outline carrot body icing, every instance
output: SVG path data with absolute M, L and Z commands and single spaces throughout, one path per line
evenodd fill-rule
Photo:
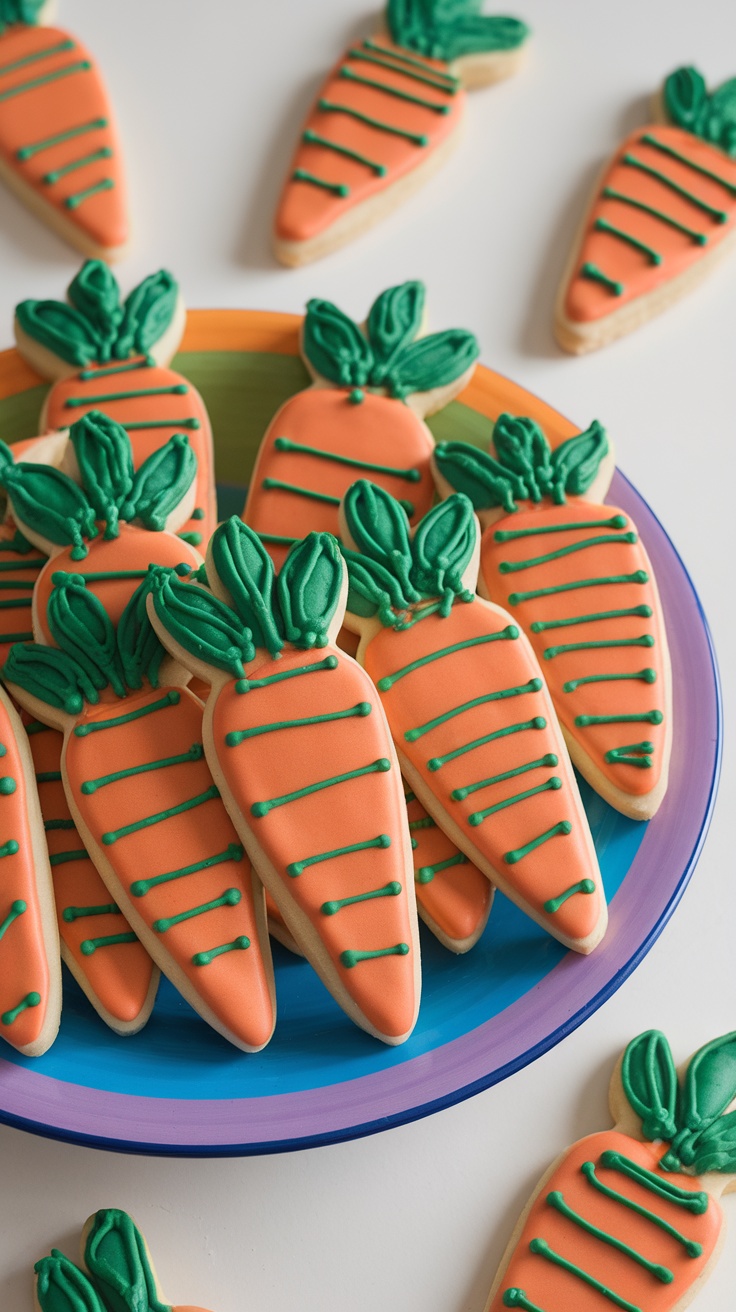
M 0 155 L 4 164 L 62 217 L 79 228 L 86 238 L 104 251 L 122 247 L 128 239 L 126 189 L 116 128 L 106 90 L 89 52 L 74 36 L 53 27 L 19 25 L 8 28 L 0 38 Z
M 47 558 L 41 551 L 21 539 L 23 550 L 18 550 L 18 536 L 14 525 L 6 522 L 0 525 L 0 667 L 5 661 L 9 651 L 15 641 L 29 641 L 33 638 L 32 623 L 32 601 L 34 585 Z
M 419 914 L 441 933 L 451 944 L 474 943 L 486 924 L 493 897 L 493 888 L 487 879 L 452 842 L 410 791 L 406 796 L 408 819 L 413 852 L 416 896 Z

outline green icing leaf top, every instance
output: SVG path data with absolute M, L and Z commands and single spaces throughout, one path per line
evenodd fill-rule
M 16 319 L 25 333 L 65 362 L 78 367 L 148 353 L 168 329 L 174 317 L 178 296 L 178 285 L 171 274 L 163 270 L 144 279 L 121 304 L 119 286 L 115 277 L 103 261 L 87 260 L 68 288 L 69 304 L 50 300 L 26 300 L 16 307 Z
M 449 62 L 457 58 L 478 53 L 514 50 L 525 41 L 529 34 L 527 25 L 517 19 L 499 16 L 484 16 L 480 14 L 481 0 L 387 0 L 386 17 L 391 37 L 395 43 L 427 57 Z
M 731 158 L 736 158 L 736 79 L 731 79 L 709 95 L 703 75 L 693 66 L 686 66 L 678 69 L 668 76 L 664 85 L 664 105 L 670 120 L 678 126 L 725 151 Z
M 224 671 L 234 678 L 244 678 L 244 665 L 255 658 L 255 650 L 250 633 L 230 608 L 202 586 L 178 582 L 175 572 L 158 568 L 152 571 L 154 605 L 157 616 L 175 642 L 199 661 Z
M 328 645 L 329 640 L 328 631 L 339 605 L 344 575 L 344 566 L 337 540 L 329 533 L 313 532 L 291 548 L 278 578 L 278 595 L 286 639 L 297 647 L 307 650 Z
M 87 700 L 95 700 L 94 690 L 99 691 L 110 684 L 118 696 L 126 696 L 120 660 L 118 655 L 115 630 L 101 602 L 86 586 L 85 580 L 78 575 L 58 571 L 51 576 L 54 587 L 49 598 L 47 610 L 49 629 L 58 647 L 73 659 L 79 667 L 79 681 L 86 679 L 84 694 Z
M 54 1249 L 50 1255 L 39 1260 L 34 1267 L 36 1275 L 36 1296 L 41 1312 L 109 1312 L 92 1283 L 64 1254 Z M 135 1312 L 130 1307 L 126 1312 Z
M 4 441 L 0 440 L 0 484 L 4 485 L 4 475 L 6 470 L 13 466 L 14 462 L 14 456 L 10 447 Z
M 153 452 L 143 463 L 134 475 L 130 497 L 121 510 L 121 517 L 128 520 L 140 519 L 147 529 L 155 531 L 164 531 L 168 518 L 184 498 L 194 482 L 197 472 L 197 461 L 186 434 L 174 434 L 167 443 Z
M 257 534 L 235 515 L 218 527 L 211 539 L 209 549 L 216 572 L 242 622 L 250 629 L 255 647 L 266 648 L 274 658 L 281 652 L 284 643 L 278 606 L 273 563 Z
M 156 1282 L 144 1240 L 128 1213 L 113 1208 L 97 1211 L 87 1236 L 84 1251 L 84 1262 L 104 1300 L 105 1308 L 112 1312 L 172 1312 L 170 1305 L 162 1303 L 156 1293 Z
M 132 490 L 134 477 L 132 448 L 125 429 L 100 411 L 92 410 L 71 426 L 70 437 L 84 487 L 97 519 L 106 523 L 105 539 L 118 537 L 118 523 L 120 512 Z
M 414 340 L 421 327 L 424 305 L 424 285 L 418 282 L 408 282 L 384 291 L 376 300 L 370 310 L 365 332 L 331 302 L 314 299 L 308 302 L 303 331 L 303 349 L 309 363 L 320 376 L 341 387 L 385 389 L 390 395 L 402 399 L 411 393 L 427 391 L 448 385 L 467 371 L 479 354 L 478 340 L 466 330 L 454 329 L 436 333 Z
M 5 681 L 17 685 L 47 704 L 63 711 L 70 716 L 76 716 L 82 711 L 85 699 L 95 703 L 99 700 L 98 695 L 80 670 L 78 664 L 58 649 L 35 643 L 15 643 L 11 649 L 2 672 Z
M 2 479 L 11 501 L 13 518 L 53 544 L 72 547 L 71 559 L 83 559 L 88 553 L 87 540 L 97 537 L 94 510 L 84 492 L 70 479 L 55 467 L 27 462 L 20 462 L 2 471 Z
M 139 690 L 145 678 L 153 688 L 159 687 L 159 670 L 166 653 L 149 619 L 146 604 L 148 596 L 154 592 L 156 566 L 152 566 L 129 600 L 120 618 L 117 628 L 117 644 L 118 654 L 125 682 L 130 689 Z
M 452 487 L 468 496 L 477 511 L 499 507 L 511 514 L 518 508 L 518 502 L 528 500 L 537 503 L 547 496 L 556 504 L 564 504 L 568 495 L 583 496 L 593 483 L 609 446 L 605 431 L 596 420 L 587 430 L 570 438 L 552 450 L 540 427 L 531 419 L 502 414 L 496 422 L 493 437 L 497 458 L 462 442 L 439 443 L 435 451 L 435 460 L 440 473 Z
M 629 1044 L 623 1056 L 621 1076 L 624 1090 L 630 1105 L 642 1121 L 642 1133 L 649 1141 L 673 1139 L 677 1129 L 675 1120 L 678 1094 L 677 1074 L 669 1043 L 660 1031 L 649 1031 L 640 1035 Z
M 39 14 L 46 0 L 0 0 L 0 36 L 6 27 L 15 24 L 37 25 Z
M 696 1174 L 700 1175 L 708 1171 L 723 1173 L 736 1173 L 736 1110 L 721 1116 L 699 1135 L 694 1145 L 692 1153 L 692 1165 Z
M 347 491 L 343 504 L 347 530 L 358 551 L 343 547 L 349 578 L 348 609 L 355 614 L 365 616 L 376 614 L 384 626 L 402 629 L 415 622 L 418 615 L 438 611 L 446 617 L 456 600 L 471 601 L 474 594 L 463 586 L 462 577 L 473 556 L 477 539 L 478 527 L 470 500 L 463 495 L 453 495 L 426 515 L 410 540 L 407 517 L 400 504 L 383 489 L 361 479 Z M 439 599 L 438 605 L 420 610 L 413 609 L 419 601 Z
M 732 1032 L 704 1046 L 693 1056 L 685 1076 L 680 1120 L 683 1126 L 689 1130 L 701 1130 L 718 1118 L 736 1097 L 736 1032 Z

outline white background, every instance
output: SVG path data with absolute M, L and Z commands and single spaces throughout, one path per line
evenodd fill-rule
M 693 575 L 713 629 L 726 689 L 726 760 L 717 814 L 695 877 L 672 921 L 638 971 L 591 1020 L 545 1057 L 502 1085 L 427 1120 L 358 1142 L 279 1157 L 189 1162 L 126 1157 L 67 1146 L 0 1127 L 0 1307 L 8 1312 L 31 1312 L 31 1262 L 55 1243 L 74 1253 L 79 1226 L 94 1209 L 109 1204 L 132 1210 L 146 1230 L 169 1300 L 204 1304 L 214 1311 L 323 1312 L 404 1308 L 414 1312 L 482 1312 L 496 1265 L 520 1209 L 541 1171 L 566 1143 L 608 1123 L 607 1080 L 618 1052 L 642 1027 L 659 1026 L 670 1035 L 678 1061 L 707 1039 L 736 1027 L 734 807 L 733 716 L 736 543 L 734 528 L 736 321 L 736 258 L 667 315 L 606 351 L 581 359 L 562 356 L 549 330 L 555 287 L 595 173 L 623 135 L 647 119 L 649 95 L 669 70 L 694 62 L 714 84 L 736 74 L 736 12 L 730 0 L 553 0 L 520 0 L 519 12 L 535 29 L 528 66 L 514 79 L 469 98 L 466 134 L 449 164 L 417 197 L 357 244 L 301 272 L 277 268 L 269 253 L 270 218 L 300 122 L 327 68 L 350 39 L 371 33 L 376 15 L 359 0 L 124 0 L 62 0 L 60 19 L 89 44 L 106 71 L 127 149 L 136 239 L 120 274 L 125 287 L 164 263 L 180 277 L 188 304 L 299 310 L 310 295 L 330 297 L 359 319 L 380 289 L 409 277 L 426 280 L 433 326 L 463 325 L 479 334 L 484 363 L 513 377 L 582 425 L 599 416 L 617 443 L 619 464 L 661 516 Z M 60 296 L 76 267 L 76 257 L 3 190 L 0 194 L 0 348 L 11 345 L 12 308 L 24 296 Z M 693 1308 L 731 1312 L 736 1284 L 736 1224 L 718 1269 Z M 725 1205 L 736 1223 L 736 1198 Z

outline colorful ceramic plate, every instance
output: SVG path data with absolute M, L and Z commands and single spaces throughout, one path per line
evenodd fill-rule
M 429 1114 L 502 1080 L 555 1044 L 599 1007 L 637 966 L 665 925 L 692 874 L 711 815 L 718 775 L 721 726 L 718 681 L 707 625 L 686 570 L 661 525 L 627 480 L 616 473 L 610 497 L 635 518 L 655 566 L 665 609 L 673 662 L 676 740 L 669 790 L 659 813 L 649 825 L 629 821 L 583 789 L 611 907 L 609 932 L 603 944 L 587 959 L 568 953 L 499 895 L 485 934 L 469 956 L 455 958 L 423 934 L 424 990 L 418 1025 L 411 1039 L 398 1049 L 384 1047 L 349 1023 L 307 965 L 276 946 L 279 1017 L 275 1037 L 264 1053 L 246 1056 L 223 1043 L 164 982 L 148 1027 L 134 1038 L 120 1039 L 105 1028 L 68 977 L 60 1036 L 44 1058 L 28 1061 L 4 1049 L 0 1058 L 0 1120 L 53 1137 L 132 1152 L 190 1155 L 244 1154 L 301 1148 L 364 1135 Z M 308 381 L 297 348 L 298 318 L 251 312 L 194 312 L 176 365 L 203 391 L 215 426 L 222 513 L 239 512 L 259 438 L 279 404 Z M 574 426 L 508 381 L 481 367 L 460 399 L 430 422 L 436 435 L 487 444 L 491 419 L 503 409 L 535 415 L 558 442 L 575 431 Z M 34 434 L 45 388 L 12 350 L 0 356 L 0 436 L 9 441 Z

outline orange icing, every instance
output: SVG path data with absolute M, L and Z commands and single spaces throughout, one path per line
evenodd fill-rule
M 466 94 L 459 88 L 454 94 L 415 80 L 399 70 L 399 60 L 395 70 L 356 60 L 347 52 L 327 77 L 301 131 L 312 132 L 361 155 L 387 170 L 381 177 L 372 168 L 324 146 L 300 139 L 279 203 L 275 224 L 276 236 L 283 241 L 304 242 L 326 230 L 343 215 L 387 188 L 423 163 L 460 126 Z M 320 100 L 350 108 L 377 121 L 427 139 L 425 146 L 340 113 L 319 110 Z M 445 108 L 444 114 L 339 76 L 343 66 L 358 75 Z M 296 169 L 302 169 L 330 183 L 347 187 L 350 193 L 344 197 L 322 187 L 292 178 Z M 427 74 L 448 74 L 448 64 L 437 60 L 423 60 Z M 380 43 L 387 49 L 407 54 L 384 37 Z
M 81 951 L 81 944 L 87 939 L 130 932 L 130 926 L 120 912 L 97 914 L 66 921 L 63 914 L 68 907 L 96 907 L 111 904 L 111 899 L 92 861 L 85 855 L 74 860 L 51 865 L 59 932 L 63 944 L 74 963 L 75 971 L 82 976 L 104 1009 L 114 1018 L 125 1023 L 134 1022 L 146 1004 L 154 970 L 152 961 L 140 942 L 109 945 L 88 956 Z M 63 735 L 56 730 L 46 727 L 28 735 L 36 772 L 46 774 L 60 771 Z M 38 781 L 39 796 L 45 824 L 58 820 L 68 821 L 71 817 L 62 782 L 54 780 Z M 45 833 L 51 858 L 67 852 L 83 850 L 83 843 L 75 828 L 63 830 L 52 828 Z
M 718 148 L 677 127 L 653 125 L 636 130 L 619 148 L 598 190 L 585 222 L 584 232 L 565 299 L 565 314 L 575 322 L 589 322 L 601 319 L 630 302 L 653 291 L 684 272 L 732 233 L 736 216 L 736 200 L 725 187 L 641 140 L 646 133 L 722 178 L 733 188 L 736 184 L 736 162 Z M 659 180 L 622 162 L 627 153 L 664 175 L 717 210 L 730 215 L 724 224 Z M 708 236 L 705 246 L 668 224 L 621 201 L 601 196 L 603 185 L 667 214 L 693 231 Z M 653 264 L 647 255 L 609 232 L 596 230 L 593 226 L 600 217 L 662 255 L 661 265 Z M 583 263 L 590 262 L 624 287 L 620 295 L 598 282 L 579 276 Z
M 572 498 L 562 507 L 543 502 L 496 521 L 482 535 L 481 575 L 491 600 L 508 609 L 527 634 L 538 658 L 562 726 L 614 786 L 638 797 L 655 789 L 661 774 L 669 728 L 670 675 L 662 613 L 653 579 L 652 568 L 641 541 L 605 543 L 522 571 L 502 574 L 499 564 L 527 560 L 612 531 L 606 528 L 552 533 L 497 544 L 493 535 L 499 531 L 519 531 L 539 525 L 605 521 L 623 513 L 615 507 Z M 650 581 L 599 585 L 511 604 L 509 594 L 552 587 L 587 578 L 629 575 L 644 570 Z M 652 610 L 652 616 L 627 616 L 532 632 L 533 623 L 645 606 Z M 653 743 L 650 768 L 605 762 L 607 751 L 644 740 Z M 575 719 L 581 715 L 645 714 L 657 709 L 665 716 L 661 724 L 642 722 L 576 726 Z M 648 635 L 654 637 L 654 646 L 607 648 L 564 652 L 546 660 L 545 652 L 559 645 L 638 639 Z M 565 692 L 565 683 L 602 674 L 633 673 L 652 669 L 657 677 L 651 682 L 633 679 L 592 682 Z M 625 531 L 636 531 L 627 515 Z
M 418 799 L 407 800 L 407 811 L 412 842 L 417 902 L 420 916 L 424 913 L 450 941 L 461 944 L 468 940 L 476 941 L 487 921 L 493 897 L 493 888 L 489 881 L 461 852 L 433 820 L 428 828 L 422 823 L 431 819 Z M 442 870 L 437 870 L 428 879 L 429 868 L 449 861 L 457 861 Z
M 143 574 L 151 563 L 172 567 L 184 562 L 194 569 L 202 562 L 198 551 L 171 533 L 152 531 L 120 522 L 118 538 L 105 539 L 102 532 L 89 545 L 89 553 L 83 560 L 71 560 L 71 547 L 62 548 L 50 558 L 38 577 L 34 599 L 34 619 L 38 624 L 37 640 L 49 643 L 51 638 L 46 626 L 46 609 L 53 587 L 53 575 L 58 571 L 85 575 L 120 570 L 141 572 L 141 577 L 132 579 L 90 580 L 88 586 L 101 602 L 113 624 L 117 624 L 128 601 L 142 580 Z
M 421 799 L 440 825 L 448 818 L 460 828 L 455 838 L 471 861 L 492 867 L 499 884 L 523 909 L 531 909 L 550 932 L 577 941 L 593 934 L 603 911 L 603 894 L 583 808 L 549 696 L 545 687 L 468 709 L 411 742 L 404 735 L 462 704 L 489 693 L 524 685 L 539 676 L 539 665 L 522 633 L 514 640 L 502 639 L 457 651 L 409 672 L 380 694 L 401 759 L 407 761 L 428 793 Z M 382 629 L 369 642 L 361 658 L 375 684 L 417 660 L 452 645 L 499 632 L 512 622 L 511 616 L 480 601 L 456 604 L 446 619 L 433 614 L 402 631 Z M 481 745 L 430 771 L 428 763 L 497 730 L 536 719 L 546 720 L 546 727 L 523 729 Z M 451 792 L 540 759 L 549 754 L 557 755 L 557 765 L 538 766 L 508 780 L 486 786 L 462 800 L 453 800 Z M 544 783 L 557 776 L 562 784 L 494 813 L 476 827 L 469 825 L 469 815 Z M 573 824 L 570 834 L 557 834 L 511 865 L 505 861 L 505 854 L 520 849 L 562 821 Z M 581 880 L 593 879 L 595 892 L 570 896 L 553 915 L 545 912 L 542 905 Z
M 434 491 L 429 465 L 434 443 L 427 428 L 410 407 L 397 400 L 365 392 L 362 403 L 351 403 L 349 390 L 318 386 L 302 391 L 285 403 L 270 424 L 262 442 L 250 482 L 243 518 L 257 533 L 298 538 L 314 530 L 338 533 L 338 506 L 280 489 L 264 487 L 264 480 L 274 479 L 340 499 L 357 477 L 366 476 L 398 498 L 409 500 L 413 506 L 412 523 L 426 513 L 433 503 Z M 361 461 L 406 471 L 420 470 L 420 481 L 369 471 L 309 454 L 276 448 L 275 443 L 280 438 Z M 264 542 L 278 566 L 283 562 L 287 548 Z
M 42 916 L 50 911 L 53 920 L 53 903 L 48 869 L 36 870 L 31 835 L 31 823 L 28 812 L 30 798 L 21 757 L 5 695 L 0 693 L 0 743 L 4 749 L 0 759 L 0 777 L 14 780 L 16 789 L 6 794 L 0 793 L 0 911 L 0 925 L 4 922 L 15 902 L 25 902 L 27 908 L 10 923 L 0 938 L 0 1036 L 22 1052 L 37 1041 L 45 1025 L 52 994 L 52 968 L 47 953 L 53 942 L 45 942 Z M 25 1007 L 13 1020 L 2 1020 L 30 994 L 40 994 L 40 1004 Z M 14 853 L 4 850 L 9 841 L 16 843 L 19 849 Z
M 139 369 L 104 376 L 110 365 L 101 366 L 103 377 L 81 379 L 79 373 L 55 382 L 49 391 L 44 414 L 48 431 L 64 429 L 91 409 L 101 410 L 122 425 L 144 422 L 156 423 L 173 418 L 178 421 L 167 426 L 133 430 L 128 433 L 136 468 L 151 454 L 165 444 L 174 434 L 184 432 L 197 459 L 195 506 L 204 512 L 204 518 L 187 520 L 180 531 L 201 534 L 201 543 L 206 544 L 217 523 L 215 498 L 214 463 L 211 426 L 203 400 L 194 386 L 173 369 L 142 364 Z M 99 401 L 100 397 L 147 389 L 165 389 L 179 386 L 186 387 L 186 392 Z M 88 403 L 69 407 L 66 402 L 86 397 L 94 398 Z M 182 427 L 184 420 L 197 420 L 198 428 Z
M 128 239 L 126 190 L 119 141 L 106 89 L 91 55 L 79 41 L 64 31 L 50 27 L 17 25 L 5 30 L 0 39 L 0 158 L 44 201 L 104 251 L 122 247 Z M 17 152 L 82 125 L 105 119 L 108 126 L 96 128 L 31 155 L 27 160 L 19 159 Z M 91 66 L 5 99 L 8 92 L 64 68 L 89 61 Z M 46 176 L 105 148 L 112 154 L 66 172 L 54 183 L 43 182 Z M 41 51 L 72 41 L 74 47 L 37 59 L 3 75 L 2 69 Z M 69 208 L 64 202 L 90 189 L 104 179 L 111 179 L 114 185 L 87 197 L 77 207 Z
M 612 1306 L 600 1293 L 528 1248 L 534 1238 L 543 1238 L 556 1253 L 570 1260 L 641 1312 L 672 1312 L 686 1303 L 692 1286 L 704 1273 L 719 1240 L 723 1219 L 718 1201 L 709 1196 L 707 1211 L 699 1216 L 659 1196 L 624 1175 L 599 1163 L 602 1152 L 615 1151 L 660 1176 L 662 1181 L 696 1192 L 704 1187 L 698 1177 L 656 1171 L 665 1147 L 661 1144 L 642 1143 L 614 1130 L 591 1135 L 577 1142 L 548 1176 L 531 1208 L 487 1312 L 504 1312 L 503 1292 L 511 1287 L 523 1290 L 530 1301 L 547 1310 L 568 1309 L 584 1310 Z M 674 1276 L 672 1283 L 663 1283 L 628 1256 L 583 1231 L 578 1225 L 565 1218 L 546 1201 L 551 1191 L 561 1191 L 566 1204 L 602 1230 L 621 1240 L 651 1261 L 670 1270 Z M 678 1241 L 655 1224 L 597 1191 L 581 1173 L 581 1165 L 593 1161 L 599 1181 L 667 1221 L 689 1240 L 701 1243 L 703 1250 L 701 1257 L 690 1257 Z
M 371 681 L 352 659 L 331 647 L 306 652 L 287 649 L 278 661 L 270 660 L 247 673 L 254 680 L 337 657 L 338 666 L 238 694 L 233 680 L 224 686 L 209 714 L 216 757 L 232 800 L 242 816 L 240 831 L 257 865 L 257 847 L 275 869 L 278 883 L 261 871 L 288 927 L 319 972 L 321 965 L 309 941 L 318 940 L 317 951 L 371 1025 L 383 1035 L 405 1036 L 413 1026 L 419 1001 L 415 970 L 414 890 L 406 886 L 405 838 L 406 824 L 402 783 L 394 760 L 390 771 L 367 774 L 293 800 L 257 818 L 251 811 L 252 804 L 279 797 L 393 755 L 387 729 Z M 280 730 L 245 739 L 238 746 L 226 746 L 225 734 L 269 723 L 321 715 L 353 707 L 362 702 L 372 703 L 372 713 L 343 722 L 330 722 Z M 295 878 L 286 872 L 288 865 L 381 835 L 390 837 L 390 847 L 371 847 L 306 866 Z M 360 901 L 327 915 L 322 911 L 324 903 L 360 896 L 394 882 L 401 886 L 400 894 Z M 404 943 L 410 952 L 362 961 L 349 968 L 342 964 L 341 952 L 381 950 Z
M 0 525 L 0 669 L 4 664 L 14 641 L 28 641 L 32 639 L 32 608 L 27 604 L 33 596 L 33 588 L 42 567 L 35 565 L 29 566 L 23 562 L 46 561 L 45 555 L 33 545 L 25 555 L 9 548 L 16 534 L 15 524 L 5 522 Z
M 112 845 L 104 845 L 102 836 L 200 795 L 214 786 L 204 757 L 115 780 L 85 795 L 81 785 L 115 772 L 186 752 L 202 740 L 202 706 L 186 689 L 158 688 L 86 709 L 77 725 L 91 725 L 129 713 L 171 695 L 179 701 L 133 721 L 79 736 L 70 728 L 65 738 L 63 764 L 67 794 L 91 855 L 111 863 L 122 893 L 122 906 L 134 927 L 146 929 L 146 942 L 159 967 L 177 983 L 179 979 L 201 1000 L 226 1030 L 246 1046 L 256 1048 L 268 1043 L 276 1018 L 270 995 L 270 965 L 261 954 L 261 934 L 249 864 L 241 855 L 236 833 L 218 794 L 194 808 L 119 837 Z M 132 886 L 230 850 L 234 855 L 212 866 L 153 886 L 144 895 L 135 896 Z M 157 931 L 154 924 L 215 900 L 232 888 L 241 894 L 237 903 L 219 906 Z M 203 964 L 196 964 L 196 956 L 245 936 L 251 946 L 226 952 Z

